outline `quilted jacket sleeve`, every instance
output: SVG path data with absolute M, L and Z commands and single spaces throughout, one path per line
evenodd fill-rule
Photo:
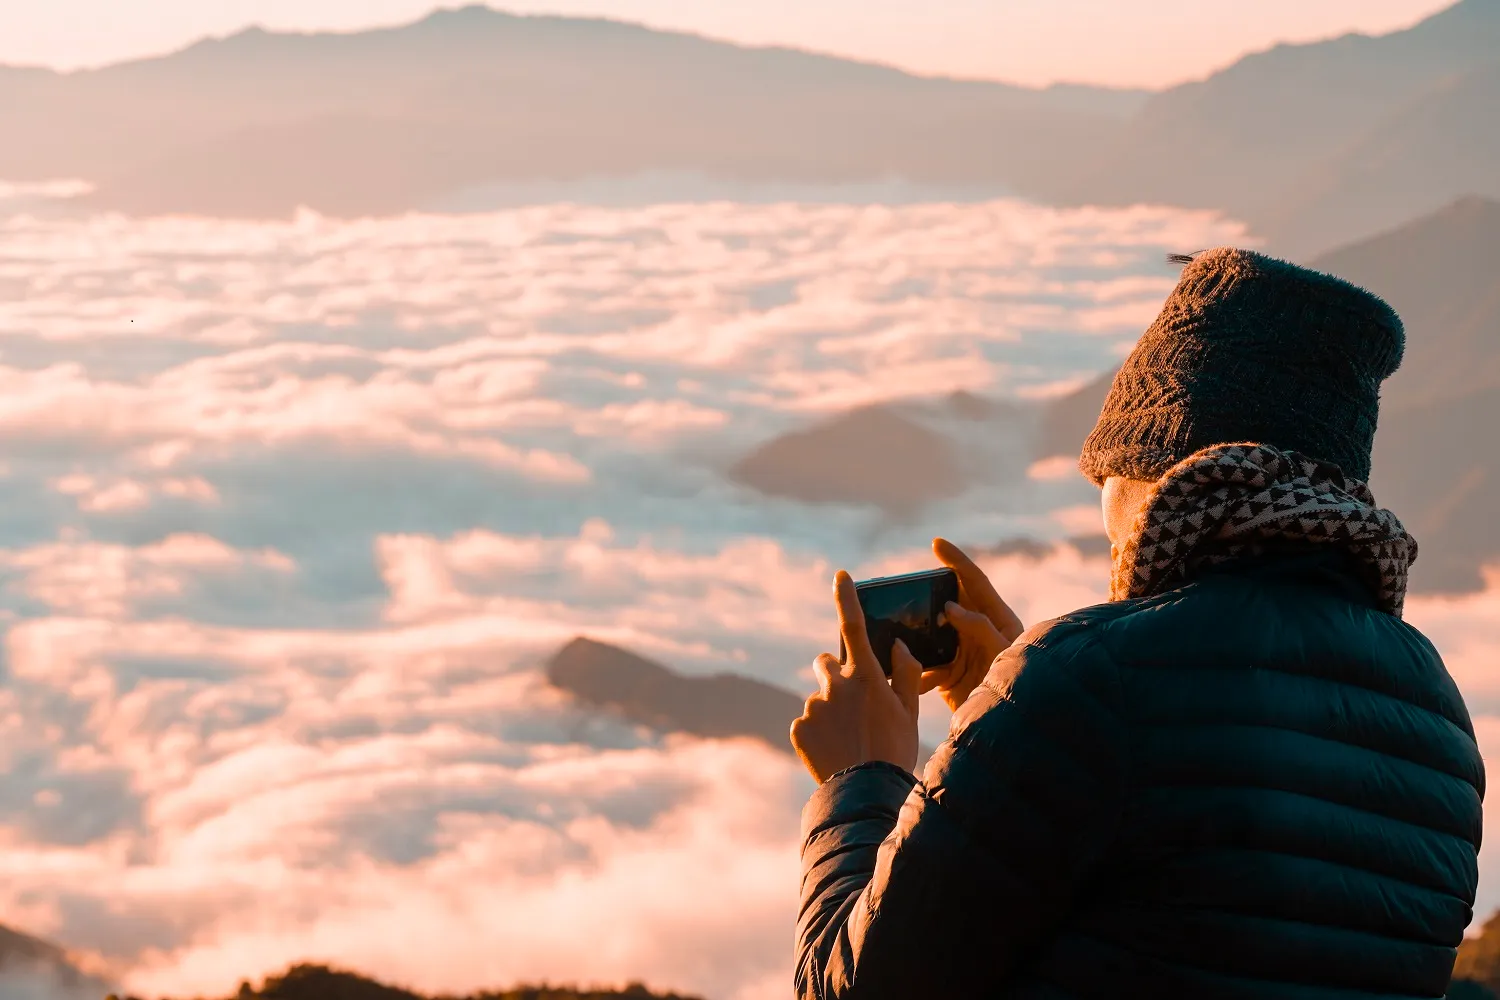
M 954 718 L 949 737 L 929 762 L 923 783 L 892 765 L 876 764 L 850 769 L 822 784 L 804 809 L 796 994 L 804 1000 L 984 996 L 1013 978 L 1019 965 L 1057 930 L 1115 836 L 1124 795 L 1127 760 L 1118 671 L 1091 626 L 1065 619 L 1035 628 L 1004 653 Z

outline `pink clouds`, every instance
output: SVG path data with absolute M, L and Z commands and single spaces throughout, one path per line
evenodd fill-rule
M 725 653 L 768 633 L 793 642 L 817 642 L 828 637 L 828 584 L 833 571 L 826 559 L 794 556 L 770 538 L 731 541 L 713 552 L 693 556 L 645 539 L 628 545 L 617 541 L 608 523 L 596 519 L 585 524 L 576 538 L 512 537 L 474 530 L 446 541 L 412 536 L 382 537 L 377 543 L 382 574 L 392 595 L 385 614 L 389 620 L 402 623 L 499 613 L 576 622 L 575 628 L 663 654 L 692 649 Z
M 0 181 L 0 201 L 50 200 L 74 198 L 90 193 L 94 188 L 90 183 L 80 180 L 56 180 L 52 181 L 16 183 Z
M 498 403 L 531 391 L 538 367 L 501 360 L 449 370 L 430 382 L 417 382 L 392 371 L 360 383 L 347 375 L 328 375 L 309 378 L 278 369 L 287 357 L 229 357 L 222 363 L 193 362 L 160 374 L 141 386 L 96 380 L 76 365 L 56 365 L 37 372 L 0 368 L 0 436 L 12 441 L 135 450 L 158 467 L 170 466 L 196 451 L 216 452 L 227 446 L 275 447 L 308 439 L 326 440 L 340 445 L 462 457 L 549 481 L 587 482 L 588 470 L 567 454 L 515 446 L 486 433 L 506 424 Z M 87 501 L 102 511 L 145 504 L 145 489 L 126 481 L 115 486 L 113 495 L 94 492 Z M 176 479 L 178 489 L 192 480 Z
M 92 706 L 87 739 L 101 748 L 100 762 L 129 769 L 145 805 L 149 841 L 123 831 L 85 848 L 12 841 L 0 858 L 10 887 L 0 904 L 35 927 L 107 953 L 134 990 L 226 992 L 240 977 L 306 957 L 337 961 L 433 989 L 557 976 L 608 981 L 637 978 L 726 996 L 765 997 L 754 984 L 785 983 L 784 927 L 791 915 L 795 850 L 792 834 L 806 780 L 794 762 L 756 744 L 676 742 L 650 749 L 625 729 L 611 736 L 541 685 L 534 672 L 507 672 L 526 649 L 495 642 L 519 622 L 498 618 L 472 648 L 488 668 L 454 684 L 451 659 L 464 648 L 462 622 L 399 633 L 273 635 L 164 622 L 101 627 L 70 619 L 39 620 L 12 631 L 9 653 L 16 675 Z M 110 945 L 115 911 L 193 914 L 173 944 L 125 955 Z M 87 679 L 139 654 L 187 661 L 210 655 L 222 664 L 196 679 L 140 680 L 128 692 Z M 537 562 L 522 546 L 480 537 L 455 542 L 452 562 L 469 575 Z M 86 920 L 18 903 L 39 885 L 76 897 L 96 897 L 105 910 Z M 167 564 L 223 563 L 222 549 L 174 541 L 156 559 Z M 647 572 L 673 584 L 702 569 L 668 558 Z M 605 536 L 597 526 L 571 544 L 586 567 Z M 704 891 L 724 897 L 723 920 L 704 919 Z M 52 729 L 27 737 L 64 745 L 69 734 Z M 592 729 L 603 749 L 577 741 Z M 597 946 L 580 952 L 578 933 Z
M 334 690 L 319 691 L 299 666 L 304 657 L 261 650 L 255 680 L 223 680 L 212 687 L 232 699 L 254 697 L 247 685 L 271 685 L 297 697 L 262 723 L 230 728 L 213 740 L 192 736 L 210 705 L 179 702 L 176 717 L 145 724 L 133 707 L 147 691 L 126 696 L 97 733 L 111 760 L 133 768 L 148 799 L 152 843 L 131 849 L 121 837 L 87 850 L 15 845 L 2 855 L 12 895 L 42 884 L 74 895 L 106 891 L 112 907 L 193 915 L 192 930 L 169 949 L 133 956 L 126 978 L 135 990 L 227 992 L 242 972 L 274 968 L 301 956 L 337 961 L 433 989 L 563 975 L 611 982 L 637 977 L 723 996 L 759 997 L 753 984 L 786 980 L 788 957 L 780 946 L 793 903 L 794 880 L 777 876 L 795 867 L 795 813 L 808 788 L 796 762 L 753 743 L 673 742 L 659 748 L 590 749 L 580 744 L 517 742 L 488 730 L 503 718 L 551 713 L 553 731 L 567 733 L 572 710 L 525 673 L 445 692 L 439 676 L 423 678 L 423 651 L 385 652 L 386 666 L 345 673 Z M 423 725 L 408 732 L 345 736 L 314 745 L 295 734 L 312 723 L 358 717 L 361 703 Z M 32 911 L 33 926 L 89 939 L 102 933 Z M 121 849 L 146 855 L 122 869 Z M 705 893 L 724 902 L 705 911 Z M 578 933 L 596 946 L 580 952 Z
M 93 703 L 103 759 L 131 768 L 146 803 L 152 843 L 142 860 L 121 868 L 119 858 L 142 849 L 122 834 L 87 849 L 13 843 L 5 854 L 13 894 L 41 884 L 85 894 L 100 886 L 129 911 L 191 912 L 195 918 L 170 945 L 114 958 L 135 990 L 225 991 L 237 976 L 304 957 L 345 963 L 431 990 L 543 977 L 612 981 L 635 978 L 723 997 L 757 1000 L 784 992 L 795 851 L 795 815 L 807 787 L 793 760 L 758 746 L 676 740 L 650 747 L 621 731 L 596 749 L 567 736 L 582 719 L 525 668 L 529 656 L 579 626 L 566 620 L 583 603 L 606 629 L 630 635 L 644 618 L 664 645 L 732 647 L 745 630 L 776 631 L 811 649 L 829 633 L 826 561 L 795 558 L 771 540 L 737 543 L 696 555 L 620 538 L 597 520 L 570 538 L 469 531 L 448 539 L 393 535 L 378 543 L 391 594 L 387 627 L 353 633 L 231 631 L 175 622 L 94 628 L 61 619 L 25 624 L 12 633 L 11 658 L 19 675 Z M 1102 599 L 1107 564 L 1063 545 L 1048 556 L 986 556 L 981 564 L 1030 623 Z M 145 653 L 227 660 L 213 683 L 148 682 L 123 695 L 69 680 L 66 660 L 100 662 Z M 1417 599 L 1413 609 L 1440 642 L 1457 638 L 1457 660 L 1500 646 L 1491 594 L 1455 602 Z M 98 939 L 113 925 L 105 915 L 81 924 L 35 909 L 26 912 L 38 928 Z M 179 541 L 160 562 L 217 565 L 227 559 L 221 548 Z M 856 567 L 861 574 L 909 569 L 931 559 L 916 549 Z M 454 685 L 455 656 L 474 655 L 487 667 Z M 670 595 L 671 615 L 658 610 L 659 595 Z M 554 601 L 537 574 L 554 577 Z M 1494 716 L 1478 720 L 1487 743 Z M 1499 901 L 1486 880 L 1485 904 Z
M 246 569 L 285 573 L 293 572 L 296 566 L 283 554 L 273 551 L 241 553 L 210 537 L 199 535 L 172 535 L 155 544 L 134 547 L 65 540 L 17 551 L 0 551 L 0 567 L 19 574 L 18 590 L 48 606 L 56 614 L 95 618 L 119 618 L 127 616 L 140 602 L 154 598 L 183 595 L 194 577 L 235 572 Z
M 425 389 L 445 398 L 438 412 L 479 405 L 490 421 L 567 351 L 590 351 L 606 366 L 665 361 L 706 372 L 736 370 L 787 407 L 817 407 L 802 384 L 776 382 L 790 372 L 846 371 L 883 388 L 869 398 L 896 398 L 920 391 L 898 377 L 916 362 L 932 366 L 930 380 L 957 377 L 970 388 L 986 388 L 983 367 L 966 369 L 976 343 L 1018 343 L 1036 327 L 1133 335 L 1171 283 L 1168 275 L 1140 273 L 1143 251 L 1242 238 L 1242 228 L 1207 215 L 1155 209 L 1053 211 L 1011 201 L 969 206 L 663 206 L 627 211 L 552 206 L 473 216 L 415 216 L 344 223 L 305 213 L 291 222 L 254 224 L 180 218 L 134 221 L 114 217 L 0 220 L 0 272 L 23 282 L 27 293 L 0 305 L 0 328 L 60 343 L 151 336 L 240 352 L 161 371 L 156 391 L 178 396 L 163 409 L 197 411 L 210 430 L 281 435 L 315 417 L 332 428 L 417 418 L 420 392 L 399 376 L 409 364 L 432 365 L 456 340 L 474 343 L 469 370 L 446 368 Z M 224 369 L 275 371 L 274 355 L 290 352 L 368 360 L 385 368 L 385 377 L 347 383 L 283 375 L 274 382 L 232 382 Z M 92 387 L 92 402 L 76 390 L 77 372 L 64 366 L 50 375 L 11 373 L 13 391 L 30 382 L 47 399 L 65 398 L 139 419 L 150 413 L 112 384 Z M 352 331 L 372 313 L 384 314 L 409 343 L 381 351 L 351 336 L 342 347 L 280 344 L 288 328 Z M 25 420 L 27 394 L 11 392 L 10 421 Z M 237 394 L 231 406 L 207 409 L 202 399 Z M 419 331 L 437 329 L 445 336 L 424 344 Z M 23 262 L 48 259 L 45 276 Z
M 11 533 L 0 550 L 6 677 L 0 689 L 0 755 L 9 768 L 0 801 L 0 917 L 98 954 L 137 992 L 214 993 L 298 959 L 329 959 L 435 991 L 539 978 L 647 982 L 727 1000 L 784 996 L 789 979 L 797 814 L 810 786 L 792 759 L 756 744 L 666 739 L 573 705 L 546 685 L 538 666 L 580 632 L 696 672 L 732 669 L 798 688 L 815 653 L 837 647 L 829 584 L 839 565 L 865 575 L 928 566 L 931 532 L 974 543 L 1097 531 L 1098 512 L 1071 471 L 1028 464 L 1024 414 L 983 422 L 922 401 L 963 387 L 987 395 L 1035 395 L 1106 366 L 1154 312 L 1171 281 L 1162 253 L 1240 238 L 1240 227 L 1206 215 L 1153 209 L 1060 212 L 1001 201 L 984 205 L 544 207 L 482 215 L 336 221 L 305 213 L 286 223 L 0 215 L 0 281 L 18 291 L 0 302 L 0 426 Z M 893 400 L 951 439 L 975 474 L 971 490 L 901 525 L 861 508 L 771 502 L 726 482 L 718 471 L 753 444 L 826 411 Z M 1064 546 L 1043 557 L 989 556 L 982 563 L 1028 623 L 1103 599 L 1105 562 Z M 1491 596 L 1412 604 L 1481 699 L 1500 614 Z M 941 736 L 947 715 L 924 705 L 924 735 Z
M 159 478 L 153 481 L 145 481 L 135 478 L 118 478 L 101 481 L 83 473 L 74 473 L 54 479 L 52 486 L 59 493 L 78 498 L 79 509 L 91 513 L 106 513 L 134 510 L 150 505 L 154 496 L 170 497 L 206 504 L 216 504 L 220 499 L 217 490 L 205 480 L 197 476 Z
M 1066 456 L 1058 456 L 1038 461 L 1029 466 L 1027 472 L 1028 477 L 1035 480 L 1052 481 L 1069 479 L 1075 477 L 1078 473 L 1078 464 L 1076 459 Z
M 743 989 L 765 979 L 787 981 L 790 957 L 779 946 L 795 903 L 793 883 L 779 875 L 795 863 L 795 842 L 785 834 L 804 784 L 794 762 L 749 743 L 602 754 L 573 779 L 546 761 L 515 774 L 547 797 L 571 791 L 596 794 L 601 785 L 635 789 L 666 776 L 684 784 L 684 796 L 642 827 L 620 826 L 596 817 L 553 822 L 450 812 L 436 827 L 434 851 L 414 866 L 362 861 L 350 867 L 289 870 L 277 864 L 284 850 L 264 854 L 271 867 L 247 865 L 237 850 L 198 870 L 202 878 L 161 873 L 165 896 L 213 893 L 216 880 L 238 881 L 237 870 L 267 881 L 260 893 L 236 892 L 242 905 L 195 944 L 153 963 L 149 958 L 131 977 L 137 988 L 222 989 L 235 978 L 226 970 L 272 967 L 293 953 L 353 964 L 428 989 L 463 989 L 474 983 L 557 976 L 560 968 L 582 981 L 617 981 L 636 977 L 724 997 L 768 995 Z M 276 818 L 287 814 L 268 803 L 236 818 L 267 829 L 266 838 L 298 833 Z M 780 811 L 745 810 L 746 802 L 784 802 Z M 328 801 L 322 789 L 308 788 L 308 804 Z M 312 911 L 301 902 L 314 893 L 325 901 Z M 721 780 L 726 772 L 737 775 L 738 788 Z M 484 789 L 482 772 L 466 783 Z M 347 805 L 347 790 L 332 800 Z

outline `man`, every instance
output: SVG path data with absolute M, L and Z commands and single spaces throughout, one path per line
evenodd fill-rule
M 934 551 L 961 576 L 963 607 L 950 608 L 962 642 L 956 663 L 928 674 L 899 646 L 889 685 L 871 653 L 851 579 L 840 572 L 835 590 L 849 663 L 824 655 L 815 664 L 821 686 L 791 730 L 797 750 L 821 785 L 805 809 L 796 984 L 800 998 L 1293 998 L 1299 1000 L 1442 997 L 1475 899 L 1484 771 L 1464 702 L 1434 649 L 1400 614 L 1415 543 L 1367 489 L 1380 383 L 1398 367 L 1405 342 L 1401 322 L 1382 300 L 1337 279 L 1243 250 L 1221 249 L 1198 256 L 1119 373 L 1080 460 L 1083 472 L 1100 487 L 1113 556 L 1111 601 L 1026 630 L 967 557 L 940 539 Z M 917 695 L 935 685 L 956 711 L 948 738 L 915 779 Z

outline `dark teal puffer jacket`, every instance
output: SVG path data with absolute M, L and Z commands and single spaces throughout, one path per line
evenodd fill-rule
M 922 783 L 890 764 L 861 765 L 825 782 L 805 808 L 796 984 L 800 998 L 1091 998 L 1339 1000 L 1443 997 L 1475 897 L 1484 775 L 1467 710 L 1435 649 L 1415 629 L 1376 609 L 1334 556 L 1309 556 L 1218 571 L 1165 596 L 1093 607 L 1031 629 L 1003 656 L 957 714 Z

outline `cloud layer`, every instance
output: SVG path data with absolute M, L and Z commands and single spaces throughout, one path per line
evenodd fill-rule
M 868 509 L 771 502 L 728 482 L 721 471 L 761 440 L 856 404 L 890 402 L 951 435 L 981 467 L 989 433 L 924 401 L 957 389 L 1008 397 L 1043 395 L 1107 367 L 1150 318 L 1173 281 L 1161 255 L 1241 238 L 1238 228 L 1203 215 L 1152 210 L 1063 212 L 1002 203 L 890 207 L 698 205 L 625 210 L 556 206 L 480 215 L 336 222 L 305 214 L 283 224 L 76 216 L 60 210 L 0 216 L 0 623 L 6 627 L 0 705 L 0 918 L 92 954 L 138 993 L 219 993 L 301 958 L 335 961 L 426 989 L 469 989 L 527 979 L 646 982 L 732 1000 L 785 995 L 795 891 L 796 817 L 811 785 L 792 760 L 755 744 L 666 739 L 575 708 L 544 686 L 538 664 L 581 632 L 692 671 L 735 670 L 801 689 L 814 654 L 835 644 L 828 585 L 836 566 L 867 574 L 925 567 L 932 533 L 979 546 L 1014 537 L 1061 538 L 1098 529 L 1090 491 L 1062 468 L 1007 482 L 977 466 L 965 495 L 899 525 Z M 1500 580 L 1487 593 L 1455 602 L 1414 601 L 1410 614 L 1444 646 L 1478 711 L 1491 713 L 1490 651 L 1500 648 Z M 1009 555 L 985 563 L 1028 622 L 1102 598 L 1103 563 L 1065 547 L 1044 558 Z M 939 739 L 946 719 L 925 705 L 924 735 Z

